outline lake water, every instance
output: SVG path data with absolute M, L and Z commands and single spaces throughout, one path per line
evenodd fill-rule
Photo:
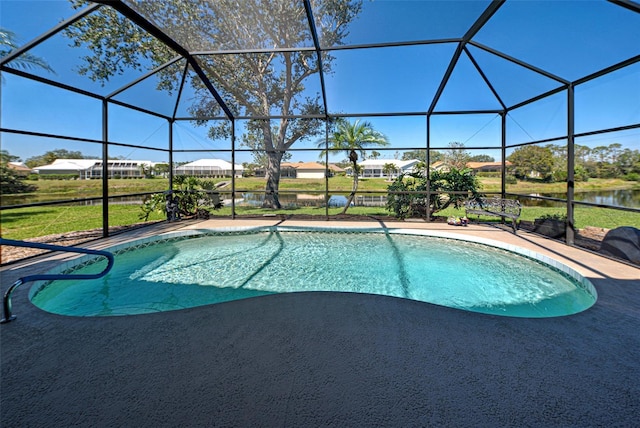
M 640 208 L 640 189 L 628 190 L 611 190 L 575 193 L 575 200 L 598 204 L 626 207 Z M 309 206 L 320 206 L 324 204 L 324 194 L 304 195 L 282 194 L 279 199 L 283 205 Z M 38 195 L 16 196 L 2 196 L 0 205 L 5 206 L 51 201 L 55 201 L 57 199 L 48 195 Z M 355 205 L 368 206 L 386 206 L 386 195 L 368 195 L 361 193 L 356 195 Z M 244 203 L 257 206 L 261 205 L 264 196 L 260 192 L 243 194 Z M 343 195 L 331 194 L 330 206 L 343 206 L 347 199 Z M 115 203 L 142 204 L 141 197 L 124 197 L 111 201 Z M 564 193 L 541 193 L 540 196 L 552 197 L 562 199 L 566 197 Z M 554 202 L 539 201 L 533 200 L 527 201 L 527 205 L 554 205 Z M 101 204 L 101 200 L 82 203 L 88 205 Z
M 585 202 L 606 205 L 625 207 L 640 208 L 640 189 L 636 190 L 625 189 L 627 190 L 611 190 L 575 193 L 575 200 Z M 323 195 L 318 195 L 312 200 L 302 199 L 293 194 L 284 194 L 280 196 L 280 200 L 283 205 L 291 204 L 292 205 L 303 206 L 313 204 L 324 204 Z M 355 204 L 359 206 L 371 206 L 385 207 L 387 199 L 385 195 L 368 195 L 361 193 L 356 195 Z M 261 205 L 264 196 L 259 193 L 244 193 L 244 203 L 257 206 Z M 331 194 L 329 201 L 329 207 L 336 207 L 344 206 L 347 200 L 345 195 Z M 558 203 L 532 199 L 527 201 L 527 205 L 553 206 Z M 536 195 L 562 199 L 566 198 L 565 193 L 544 193 Z
M 17 196 L 12 195 L 8 196 L 1 196 L 1 206 L 8 206 L 46 202 L 51 202 L 59 200 L 61 198 L 48 195 L 39 195 Z M 109 204 L 116 204 L 139 205 L 143 204 L 142 197 L 138 196 L 122 196 L 124 197 L 112 198 Z M 102 199 L 95 199 L 95 200 L 71 202 L 66 205 L 102 205 Z
M 603 191 L 583 192 L 575 193 L 574 200 L 584 202 L 592 203 L 596 204 L 617 206 L 624 207 L 640 208 L 640 189 L 635 190 L 628 189 L 624 190 L 613 190 Z M 567 196 L 563 193 L 544 193 L 539 195 L 542 196 L 558 198 L 563 199 Z

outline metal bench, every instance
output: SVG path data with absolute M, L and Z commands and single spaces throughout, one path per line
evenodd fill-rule
M 468 217 L 473 214 L 477 215 L 492 216 L 511 219 L 512 227 L 515 235 L 517 232 L 517 221 L 521 213 L 521 206 L 518 200 L 510 199 L 504 199 L 495 197 L 497 198 L 481 198 L 469 199 L 464 202 L 464 206 L 466 215 Z

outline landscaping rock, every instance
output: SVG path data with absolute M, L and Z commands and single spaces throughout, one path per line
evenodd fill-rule
M 535 219 L 533 231 L 540 234 L 556 239 L 563 238 L 566 233 L 566 224 L 565 220 L 547 219 Z
M 600 252 L 604 254 L 632 262 L 632 263 L 640 265 L 640 229 L 632 227 L 626 226 L 614 229 L 610 231 L 605 235 L 600 248 Z

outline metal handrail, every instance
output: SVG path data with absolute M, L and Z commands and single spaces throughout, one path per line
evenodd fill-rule
M 63 280 L 86 279 L 97 279 L 103 277 L 110 271 L 114 264 L 114 257 L 112 253 L 105 251 L 74 247 L 70 247 L 30 242 L 11 240 L 0 238 L 0 245 L 5 245 L 40 249 L 88 254 L 96 255 L 106 257 L 108 261 L 107 267 L 101 272 L 97 274 L 39 274 L 26 276 L 19 279 L 12 284 L 4 294 L 3 303 L 3 317 L 0 321 L 0 323 L 8 323 L 17 317 L 12 314 L 11 295 L 18 287 L 26 282 L 44 280 Z

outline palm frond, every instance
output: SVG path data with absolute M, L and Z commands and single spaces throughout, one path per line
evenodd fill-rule
M 25 52 L 17 58 L 7 63 L 6 66 L 10 68 L 26 70 L 39 68 L 55 74 L 55 71 L 47 64 L 45 60 L 37 56 L 27 52 Z M 16 34 L 8 29 L 0 28 L 0 57 L 6 56 L 19 47 Z

